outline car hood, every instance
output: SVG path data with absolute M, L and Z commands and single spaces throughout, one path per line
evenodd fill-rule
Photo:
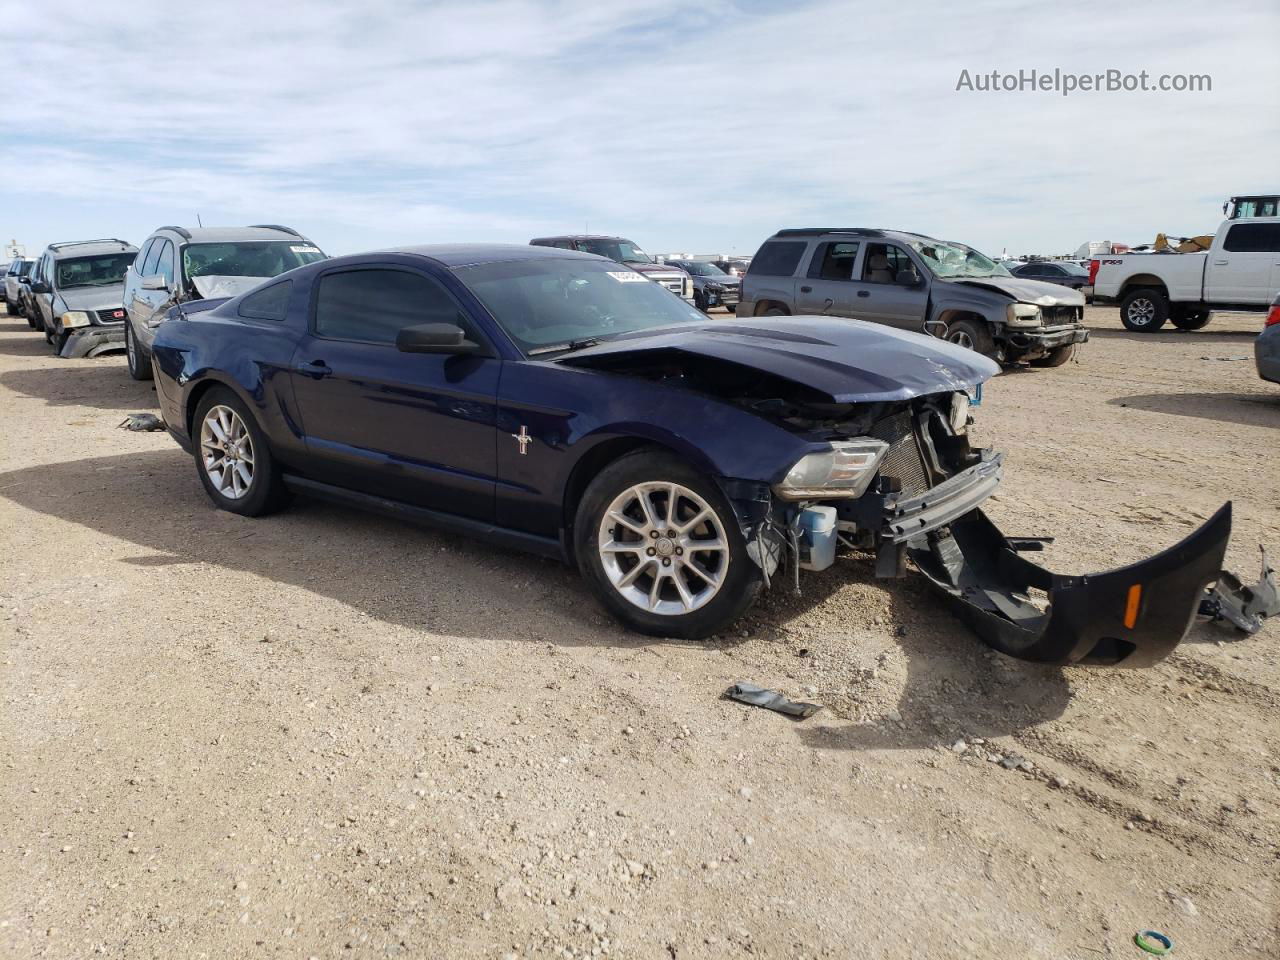
M 123 280 L 119 283 L 106 286 L 60 289 L 58 293 L 67 310 L 92 311 L 122 307 L 124 286 Z
M 191 282 L 200 296 L 206 299 L 234 297 L 255 287 L 271 278 L 266 277 L 225 276 L 210 275 L 204 276 L 192 277 Z
M 677 267 L 672 266 L 668 264 L 658 264 L 627 261 L 625 265 L 643 274 L 652 274 L 683 275 L 684 271 Z
M 973 279 L 960 279 L 942 278 L 945 282 L 988 289 L 1008 296 L 1018 301 L 1044 306 L 1083 306 L 1085 301 L 1083 295 L 1062 285 L 1036 280 L 1014 277 L 996 277 Z
M 837 403 L 898 401 L 924 395 L 971 389 L 999 372 L 997 364 L 981 355 L 930 336 L 861 321 L 817 316 L 793 316 L 690 324 L 628 334 L 556 359 L 556 363 L 626 372 L 627 359 L 634 359 L 638 366 L 652 362 L 658 355 L 674 353 L 706 357 L 777 376 L 821 392 Z

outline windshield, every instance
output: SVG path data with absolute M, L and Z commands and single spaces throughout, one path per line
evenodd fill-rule
M 692 275 L 711 277 L 722 277 L 727 275 L 719 267 L 712 263 L 701 261 L 669 261 L 674 265 L 680 267 Z
M 653 262 L 652 258 L 641 249 L 628 240 L 600 239 L 578 240 L 579 248 L 586 252 L 606 257 L 620 263 L 625 262 L 638 262 L 649 263 Z
M 468 286 L 520 348 L 527 353 L 566 351 L 576 341 L 605 339 L 634 331 L 706 321 L 700 312 L 663 287 L 635 272 L 588 260 L 542 259 L 484 264 L 456 269 L 455 274 Z
M 1011 275 L 1005 268 L 972 248 L 957 243 L 929 240 L 910 240 L 907 244 L 922 257 L 930 270 L 939 277 L 960 278 L 976 278 Z
M 135 257 L 135 252 L 120 252 L 91 257 L 71 258 L 57 261 L 55 283 L 59 289 L 74 287 L 101 286 L 122 283 L 126 272 Z
M 184 272 L 187 277 L 230 276 L 271 278 L 293 268 L 324 259 L 324 254 L 316 247 L 305 242 L 255 241 L 191 244 L 184 248 L 183 255 Z

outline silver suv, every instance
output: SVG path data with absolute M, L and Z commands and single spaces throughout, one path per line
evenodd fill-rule
M 1083 323 L 1084 296 L 1077 291 L 1039 281 L 1012 277 L 1006 269 L 968 246 L 908 232 L 860 228 L 809 228 L 780 230 L 759 249 L 742 281 L 738 316 L 809 314 L 842 316 L 933 334 L 1002 362 L 1025 360 L 1036 366 L 1058 366 L 1070 360 L 1076 345 L 1089 339 Z
M 157 229 L 146 241 L 125 278 L 123 299 L 127 317 L 123 330 L 130 374 L 136 380 L 152 379 L 151 351 L 155 330 L 175 305 L 194 300 L 233 297 L 290 269 L 325 258 L 323 252 L 307 238 L 291 228 L 277 225 L 257 225 L 248 227 L 214 228 L 167 226 Z
M 29 309 L 34 315 L 35 326 L 62 356 L 66 358 L 92 356 L 109 349 L 118 349 L 123 341 L 124 312 L 122 308 L 123 277 L 138 248 L 120 239 L 98 240 L 49 244 L 25 281 L 30 293 Z

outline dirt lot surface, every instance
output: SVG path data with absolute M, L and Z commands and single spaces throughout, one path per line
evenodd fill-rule
M 0 322 L 0 637 L 3 689 L 0 795 L 0 955 L 7 957 L 634 957 L 1139 958 L 1133 933 L 1151 927 L 1173 936 L 1178 958 L 1276 957 L 1280 837 L 1280 624 L 1242 643 L 1218 627 L 1199 626 L 1175 656 L 1147 672 L 1038 668 L 991 654 L 913 579 L 875 583 L 865 558 L 808 579 L 802 600 L 774 594 L 731 635 L 710 643 L 656 642 L 622 632 L 600 612 L 575 574 L 549 563 L 311 501 L 258 521 L 214 511 L 189 459 L 165 436 L 116 430 L 125 413 L 155 409 L 151 386 L 129 380 L 121 356 L 63 362 L 17 318 Z M 1254 578 L 1260 541 L 1280 552 L 1280 388 L 1258 380 L 1250 358 L 1259 317 L 1219 317 L 1200 333 L 1126 334 L 1112 310 L 1093 309 L 1094 338 L 1077 361 L 1059 369 L 1012 371 L 989 384 L 976 432 L 1008 452 L 1006 483 L 989 509 L 1007 533 L 1058 535 L 1044 562 L 1074 573 L 1134 560 L 1178 540 L 1229 498 L 1237 511 L 1229 565 Z M 719 698 L 738 679 L 780 688 L 828 708 L 803 723 Z

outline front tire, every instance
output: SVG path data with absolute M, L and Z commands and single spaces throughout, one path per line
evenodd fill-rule
M 650 635 L 696 639 L 714 634 L 737 620 L 756 599 L 761 581 L 760 570 L 750 558 L 734 512 L 716 483 L 666 451 L 648 448 L 630 453 L 604 468 L 586 489 L 575 516 L 574 543 L 579 569 L 605 607 L 628 628 Z
M 125 320 L 125 338 L 127 363 L 130 376 L 134 381 L 145 381 L 153 379 L 153 373 L 151 365 L 148 359 L 143 357 L 141 349 L 133 333 L 131 320 Z
M 6 299 L 5 304 L 6 315 L 11 316 L 15 315 L 19 312 L 15 308 L 13 304 Z
M 1030 366 L 1045 368 L 1057 367 L 1065 364 L 1073 357 L 1076 350 L 1076 344 L 1072 343 L 1054 349 L 1044 356 L 1030 361 Z
M 227 387 L 215 387 L 202 397 L 193 420 L 192 437 L 197 473 L 209 497 L 219 509 L 246 516 L 260 516 L 278 509 L 286 500 L 287 494 L 265 435 L 247 406 Z
M 948 324 L 946 336 L 947 341 L 974 351 L 999 362 L 1001 358 L 989 329 L 984 323 L 964 319 Z
M 1164 325 L 1169 316 L 1169 301 L 1161 291 L 1151 288 L 1140 288 L 1132 291 L 1123 298 L 1120 308 L 1121 320 L 1126 329 L 1135 332 L 1154 332 Z

